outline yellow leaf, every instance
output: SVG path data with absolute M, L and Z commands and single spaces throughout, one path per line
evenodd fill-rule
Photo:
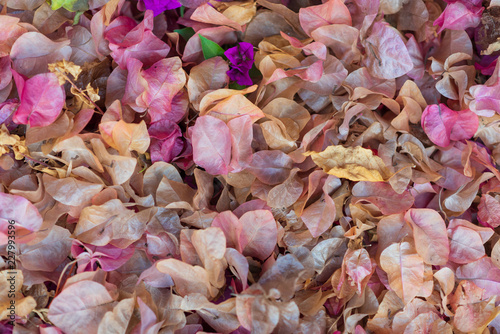
M 90 99 L 94 102 L 95 102 L 101 99 L 98 93 L 99 92 L 98 88 L 96 89 L 95 89 L 88 83 L 88 84 L 86 87 L 85 91 L 88 95 Z
M 48 64 L 48 68 L 50 72 L 54 73 L 58 78 L 60 86 L 62 85 L 69 79 L 66 74 L 71 74 L 75 80 L 77 79 L 82 70 L 80 66 L 77 65 L 72 62 L 69 62 L 63 59 L 64 60 L 59 61 L 55 63 Z
M 24 140 L 20 140 L 20 137 L 16 135 L 11 135 L 8 130 L 4 123 L 1 125 L 0 132 L 0 156 L 7 153 L 12 149 L 15 155 L 15 160 L 22 160 L 28 152 L 26 145 Z
M 493 43 L 488 46 L 487 50 L 485 50 L 481 51 L 481 55 L 490 55 L 495 52 L 499 50 L 500 50 L 500 41 L 498 41 Z
M 107 26 L 109 25 L 114 13 L 115 13 L 120 1 L 121 0 L 111 0 L 104 5 L 104 25 Z
M 31 168 L 40 172 L 45 173 L 53 177 L 60 179 L 67 177 L 68 173 L 66 169 L 59 168 L 55 167 L 46 167 L 39 165 L 37 166 L 32 166 Z
M 313 161 L 327 173 L 338 177 L 348 179 L 352 181 L 362 181 L 379 182 L 387 180 L 390 176 L 390 172 L 384 164 L 383 160 L 378 156 L 374 156 L 372 151 L 359 146 L 346 148 L 340 145 L 333 145 L 328 147 L 322 152 L 306 152 L 305 155 L 312 157 Z

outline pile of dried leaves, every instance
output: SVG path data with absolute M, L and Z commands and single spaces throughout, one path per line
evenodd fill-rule
M 499 53 L 500 1 L 460 0 L 296 0 L 219 1 L 187 0 L 3 0 L 0 15 L 0 255 L 0 333 L 256 333 L 500 333 L 500 170 L 500 74 Z

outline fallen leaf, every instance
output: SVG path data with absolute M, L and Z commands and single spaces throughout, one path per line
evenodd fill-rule
M 350 147 L 346 148 L 340 145 L 328 146 L 323 152 L 306 152 L 305 156 L 311 156 L 314 162 L 326 172 L 329 174 L 334 175 L 340 178 L 345 178 L 354 181 L 365 181 L 378 182 L 383 181 L 388 178 L 389 173 L 381 158 L 374 156 L 371 150 L 360 147 Z

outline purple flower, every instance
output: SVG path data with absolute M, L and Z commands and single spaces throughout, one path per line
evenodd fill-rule
M 253 82 L 249 75 L 249 70 L 236 67 L 232 67 L 227 73 L 229 77 L 232 81 L 234 81 L 239 85 L 245 86 L 254 84 L 253 83 Z
M 250 85 L 253 83 L 249 75 L 249 72 L 254 62 L 254 56 L 253 45 L 245 42 L 241 42 L 236 46 L 225 51 L 224 55 L 229 59 L 230 63 L 230 69 L 227 73 L 230 79 L 240 85 Z
M 254 56 L 253 45 L 249 43 L 245 42 L 240 42 L 237 46 L 230 48 L 224 53 L 231 63 L 234 66 L 246 69 L 250 69 L 254 61 Z
M 138 5 L 138 9 L 141 10 L 151 10 L 154 12 L 154 16 L 156 16 L 167 10 L 178 8 L 182 6 L 177 0 L 140 0 Z

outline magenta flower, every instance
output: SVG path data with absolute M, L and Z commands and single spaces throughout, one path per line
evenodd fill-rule
M 229 59 L 230 63 L 230 69 L 227 73 L 230 79 L 240 85 L 250 85 L 253 83 L 249 75 L 249 72 L 254 62 L 254 54 L 253 45 L 245 42 L 241 42 L 236 46 L 229 49 L 224 52 L 224 55 Z
M 232 67 L 227 73 L 230 79 L 238 84 L 243 86 L 252 85 L 253 83 L 249 75 L 249 70 L 241 69 L 237 67 Z
M 177 0 L 140 0 L 138 5 L 138 9 L 141 10 L 152 10 L 154 14 L 154 16 L 156 16 L 160 14 L 166 10 L 174 9 L 178 8 L 182 6 Z
M 238 67 L 247 69 L 251 68 L 254 61 L 254 56 L 253 45 L 249 43 L 245 42 L 240 42 L 237 46 L 230 48 L 224 52 L 225 56 L 228 58 L 232 65 Z

